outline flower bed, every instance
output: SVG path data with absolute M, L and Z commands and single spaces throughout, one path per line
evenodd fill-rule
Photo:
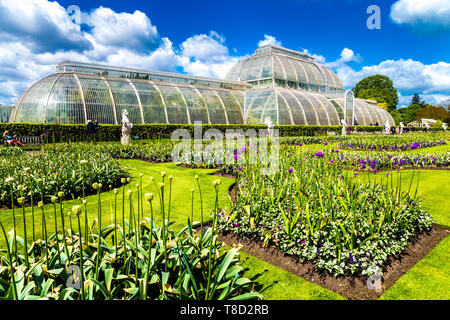
M 384 184 L 355 182 L 351 174 L 343 173 L 339 164 L 330 160 L 323 151 L 308 155 L 298 151 L 292 155 L 281 153 L 280 171 L 272 176 L 261 175 L 259 166 L 246 166 L 239 175 L 239 198 L 233 211 L 219 215 L 219 226 L 223 232 L 232 232 L 240 236 L 262 241 L 267 245 L 274 245 L 287 254 L 297 257 L 301 261 L 310 261 L 319 268 L 324 269 L 335 275 L 348 273 L 370 275 L 377 271 L 388 258 L 403 251 L 412 237 L 417 233 L 431 229 L 432 217 L 422 209 L 418 200 L 411 194 L 403 190 L 394 188 L 387 178 Z

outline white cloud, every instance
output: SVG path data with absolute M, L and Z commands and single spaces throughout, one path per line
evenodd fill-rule
M 43 0 L 26 0 L 20 1 L 0 0 L 0 19 L 1 23 L 0 34 L 0 41 L 19 41 L 25 44 L 36 53 L 49 52 L 54 52 L 62 48 L 69 50 L 82 51 L 86 49 L 90 49 L 92 45 L 89 40 L 85 38 L 78 25 L 74 24 L 64 8 L 60 6 L 57 2 L 51 2 Z
M 275 37 L 270 35 L 264 34 L 264 40 L 260 40 L 258 43 L 258 47 L 260 47 L 271 44 L 274 45 L 281 46 L 281 41 L 278 41 Z
M 86 24 L 92 28 L 91 33 L 95 42 L 101 45 L 121 48 L 122 47 L 128 48 L 132 51 L 141 52 L 149 52 L 156 48 L 160 45 L 161 41 L 156 27 L 152 25 L 150 20 L 145 13 L 137 10 L 132 14 L 124 12 L 120 13 L 115 12 L 109 8 L 99 7 L 91 12 L 82 14 L 82 23 Z
M 50 2 L 46 0 L 30 0 L 16 1 L 0 0 L 0 104 L 14 104 L 19 96 L 32 84 L 46 76 L 55 72 L 55 66 L 65 60 L 97 63 L 173 72 L 180 69 L 189 74 L 222 78 L 240 58 L 230 55 L 223 36 L 214 31 L 207 34 L 194 35 L 183 42 L 178 48 L 168 38 L 160 37 L 156 28 L 145 14 L 139 11 L 131 13 L 116 12 L 108 8 L 100 7 L 88 12 L 81 12 L 81 26 L 75 23 L 64 8 L 56 2 Z
M 423 33 L 432 33 L 438 31 L 450 31 L 450 0 L 399 0 L 391 6 L 390 18 L 396 23 L 408 25 L 418 32 Z
M 209 35 L 203 34 L 193 36 L 185 40 L 181 45 L 182 54 L 183 56 L 193 58 L 197 60 L 202 60 L 206 61 L 215 60 L 221 60 L 222 57 L 229 55 L 228 48 L 223 44 L 225 41 L 224 37 L 220 36 L 215 31 L 211 31 Z

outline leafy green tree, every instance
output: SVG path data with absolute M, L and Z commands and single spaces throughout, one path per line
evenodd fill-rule
M 417 93 L 415 93 L 412 97 L 411 101 L 411 105 L 416 104 L 422 106 L 422 107 L 425 106 L 425 101 L 421 99 L 419 94 Z
M 402 120 L 405 124 L 413 122 L 416 120 L 417 113 L 422 109 L 422 106 L 417 104 L 411 104 L 410 106 L 403 108 L 401 108 L 398 110 L 403 120 Z
M 449 115 L 449 112 L 444 108 L 440 106 L 426 105 L 425 107 L 419 110 L 416 116 L 416 120 L 419 120 L 423 118 L 429 119 L 440 120 L 442 121 L 447 119 Z
M 379 103 L 386 103 L 388 107 L 388 111 L 396 109 L 398 102 L 398 94 L 397 90 L 394 86 L 392 81 L 388 76 L 377 74 L 379 75 L 370 76 L 365 78 L 358 82 L 353 90 L 354 94 L 356 98 L 367 99 L 373 98 Z
M 404 123 L 404 121 L 401 114 L 398 109 L 394 109 L 389 112 L 393 118 L 395 122 L 395 123 L 397 126 L 403 121 Z

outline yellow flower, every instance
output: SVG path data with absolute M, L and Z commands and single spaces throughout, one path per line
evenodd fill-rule
M 17 199 L 18 204 L 21 205 L 25 202 L 25 198 L 23 197 L 21 197 Z
M 119 190 L 116 188 L 114 188 L 113 192 L 115 193 L 113 194 L 118 194 Z
M 39 201 L 38 203 L 38 207 L 41 208 L 44 206 L 44 202 L 43 201 Z
M 64 196 L 64 193 L 60 191 L 59 193 L 58 191 L 58 197 L 61 198 Z
M 167 172 L 161 172 L 161 177 L 165 177 L 166 173 Z
M 130 198 L 131 198 L 132 194 L 132 190 L 130 188 L 127 192 L 127 197 Z
M 52 196 L 51 198 L 51 202 L 53 203 L 57 202 L 57 197 L 56 196 Z
M 164 188 L 164 183 L 160 182 L 161 183 L 158 183 L 159 188 L 162 189 Z
M 125 184 L 126 180 L 125 178 L 121 178 L 121 183 L 124 184 Z
M 146 193 L 144 196 L 146 201 L 150 201 L 149 202 L 153 200 L 153 193 Z
M 77 205 L 77 206 L 72 207 L 72 211 L 74 215 L 79 216 L 81 212 L 82 211 L 81 206 Z

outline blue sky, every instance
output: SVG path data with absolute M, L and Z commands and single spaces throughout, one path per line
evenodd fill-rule
M 243 57 L 252 54 L 259 44 L 273 43 L 314 55 L 318 62 L 329 65 L 340 77 L 345 87 L 352 88 L 356 82 L 369 75 L 380 73 L 390 76 L 401 94 L 399 107 L 408 104 L 413 93 L 419 92 L 428 103 L 439 103 L 450 98 L 450 0 L 399 0 L 393 1 L 367 0 L 289 0 L 269 1 L 265 0 L 189 1 L 96 1 L 62 0 L 51 2 L 44 0 L 22 0 L 18 1 L 0 0 L 0 104 L 12 104 L 26 88 L 39 79 L 54 72 L 56 64 L 64 60 L 77 60 L 217 77 L 223 77 L 229 69 Z M 381 8 L 381 30 L 369 30 L 366 26 L 368 6 L 374 4 Z M 81 8 L 80 20 L 74 19 L 66 10 L 71 4 Z

